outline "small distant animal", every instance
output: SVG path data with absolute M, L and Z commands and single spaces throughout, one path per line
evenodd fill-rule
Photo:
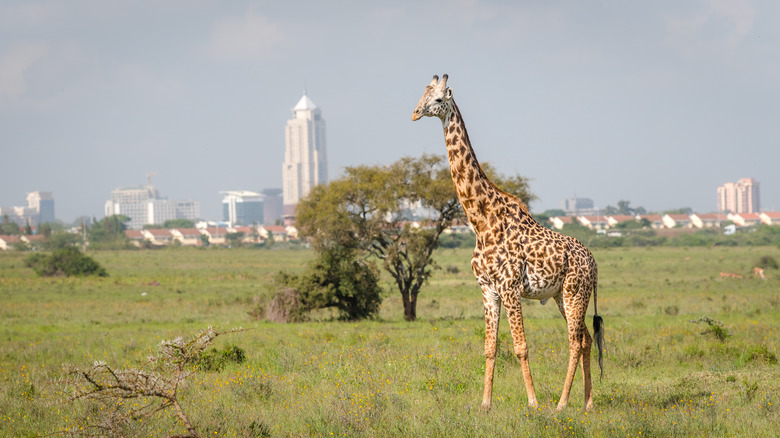
M 755 267 L 754 268 L 752 273 L 762 279 L 766 279 L 765 277 L 764 270 L 763 268 Z
M 744 277 L 741 275 L 736 273 L 720 272 L 720 276 L 723 278 L 734 278 L 741 279 Z

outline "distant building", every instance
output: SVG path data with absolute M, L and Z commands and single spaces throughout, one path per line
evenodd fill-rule
M 729 182 L 717 188 L 717 200 L 719 212 L 734 213 L 758 213 L 760 210 L 760 202 L 759 183 L 752 178 L 742 178 L 735 182 Z
M 251 225 L 256 224 L 260 225 L 264 223 L 264 203 L 263 196 L 259 193 L 248 191 L 222 191 L 223 198 L 222 202 L 223 216 L 223 220 L 232 226 L 239 225 Z
M 145 225 L 161 225 L 166 221 L 176 219 L 183 219 L 196 220 L 200 217 L 199 202 L 190 200 L 182 201 L 175 201 L 160 197 L 156 188 L 150 184 L 143 186 L 135 186 L 123 188 L 118 188 L 112 191 L 111 199 L 106 202 L 104 211 L 105 216 L 120 215 L 128 216 L 130 220 L 127 225 L 129 229 L 141 229 Z
M 570 216 L 587 215 L 595 216 L 599 214 L 599 211 L 594 206 L 593 200 L 588 198 L 579 198 L 575 196 L 575 197 L 565 199 L 563 202 L 563 209 L 566 214 Z
M 263 189 L 261 193 L 263 196 L 263 220 L 262 224 L 267 225 L 275 225 L 283 216 L 283 195 L 282 197 L 283 190 L 279 188 Z
M 45 223 L 51 223 L 55 221 L 55 214 L 54 199 L 51 192 L 44 192 L 36 191 L 27 194 L 27 199 L 28 207 L 34 210 L 37 215 L 36 226 Z
M 283 213 L 285 217 L 294 217 L 296 206 L 301 199 L 307 196 L 313 187 L 327 182 L 327 165 L 325 123 L 320 110 L 305 93 L 292 110 L 293 116 L 287 123 L 285 133 L 286 150 L 283 166 Z
M 158 198 L 158 192 L 152 185 L 138 186 L 119 188 L 112 190 L 111 199 L 106 202 L 104 211 L 106 217 L 114 215 L 122 215 L 127 216 L 130 220 L 127 225 L 129 229 L 141 229 L 144 225 L 148 223 L 148 201 L 153 200 Z
M 200 217 L 199 202 L 190 200 L 178 201 L 163 199 L 157 199 L 153 200 L 149 200 L 147 204 L 147 224 L 163 225 L 167 220 L 181 219 L 196 220 Z
M 55 222 L 54 207 L 54 199 L 51 192 L 45 192 L 35 191 L 27 194 L 27 206 L 0 207 L 0 217 L 3 221 L 7 217 L 9 221 L 13 222 L 22 227 L 29 225 L 33 228 L 37 228 L 41 224 Z

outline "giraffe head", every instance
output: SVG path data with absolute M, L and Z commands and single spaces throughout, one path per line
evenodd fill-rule
M 437 117 L 444 121 L 446 116 L 451 112 L 452 106 L 452 90 L 446 86 L 448 75 L 444 74 L 440 82 L 438 76 L 434 75 L 432 80 L 426 88 L 424 93 L 413 113 L 412 120 L 416 121 L 424 116 Z

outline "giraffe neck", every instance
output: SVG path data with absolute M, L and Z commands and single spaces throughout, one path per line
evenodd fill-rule
M 442 120 L 449 160 L 452 179 L 460 202 L 468 219 L 478 234 L 486 230 L 488 224 L 493 221 L 499 196 L 501 192 L 486 176 L 479 163 L 472 147 L 460 111 L 453 100 L 451 113 Z

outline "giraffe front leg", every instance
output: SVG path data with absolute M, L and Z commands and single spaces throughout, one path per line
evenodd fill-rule
M 531 371 L 528 351 L 524 329 L 522 310 L 519 299 L 507 298 L 505 305 L 512 335 L 515 354 L 520 363 L 528 399 L 528 406 L 536 408 L 538 404 L 535 393 Z
M 483 289 L 483 293 L 485 316 L 485 343 L 484 350 L 486 359 L 482 408 L 485 411 L 490 410 L 492 403 L 492 391 L 495 363 L 498 345 L 498 332 L 500 316 L 500 308 L 501 304 L 496 294 L 487 289 Z

